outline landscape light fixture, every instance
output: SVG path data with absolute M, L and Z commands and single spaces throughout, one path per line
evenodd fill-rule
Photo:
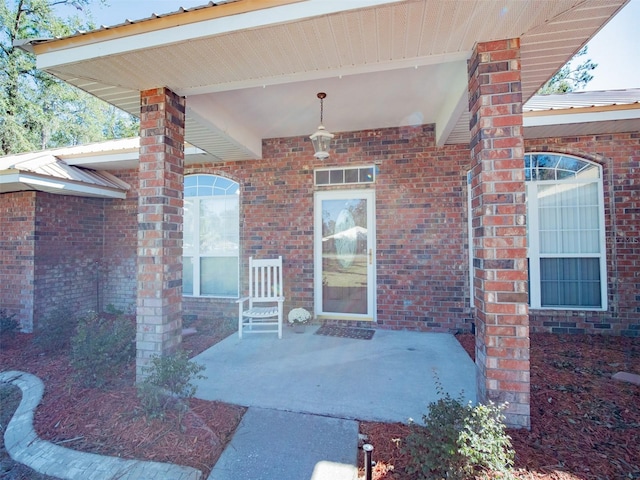
M 334 134 L 329 133 L 322 124 L 323 122 L 323 101 L 326 97 L 326 93 L 320 92 L 316 95 L 320 100 L 320 124 L 316 132 L 310 136 L 315 152 L 314 157 L 318 159 L 323 160 L 329 157 L 329 153 L 328 152 L 331 140 L 334 136 Z

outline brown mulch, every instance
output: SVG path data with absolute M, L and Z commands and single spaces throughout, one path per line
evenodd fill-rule
M 181 420 L 171 411 L 165 420 L 147 419 L 142 412 L 135 388 L 135 372 L 133 364 L 108 389 L 84 388 L 74 381 L 68 357 L 63 354 L 52 356 L 40 354 L 32 342 L 33 334 L 18 334 L 12 341 L 3 341 L 0 356 L 1 370 L 20 370 L 35 374 L 45 382 L 45 396 L 36 411 L 34 422 L 37 433 L 42 438 L 73 449 L 100 454 L 173 463 L 198 468 L 207 476 L 233 434 L 246 409 L 242 407 L 197 399 L 189 399 L 189 409 Z M 195 355 L 224 338 L 228 332 L 206 331 L 184 337 L 183 348 Z M 28 475 L 10 478 L 32 478 Z
M 640 479 L 640 386 L 612 380 L 611 376 L 620 370 L 640 375 L 640 338 L 611 337 L 607 336 L 531 334 L 531 430 L 508 430 L 515 452 L 516 476 L 521 479 L 570 480 Z M 414 478 L 402 472 L 408 460 L 402 453 L 399 440 L 407 435 L 409 428 L 401 424 L 362 423 L 360 429 L 374 446 L 373 459 L 377 461 L 373 476 L 375 480 L 410 480 Z M 475 340 L 472 334 L 456 336 L 460 343 L 473 359 Z
M 619 370 L 640 374 L 640 339 L 601 336 L 532 334 L 531 339 L 531 430 L 509 430 L 516 452 L 517 478 L 555 480 L 640 479 L 640 386 L 614 381 L 610 377 Z M 134 375 L 132 366 L 121 378 L 120 383 L 107 390 L 81 388 L 75 381 L 66 355 L 42 356 L 31 343 L 31 335 L 21 334 L 8 344 L 4 341 L 0 353 L 0 370 L 21 369 L 37 375 L 45 382 L 45 396 L 36 413 L 36 429 L 41 437 L 75 449 L 125 457 L 169 462 L 196 467 L 207 475 L 233 433 L 244 411 L 241 407 L 194 399 L 190 400 L 190 409 L 181 424 L 173 417 L 164 422 L 146 419 L 141 413 L 134 386 Z M 413 480 L 403 471 L 407 461 L 401 450 L 402 439 L 409 433 L 407 425 L 362 422 L 360 429 L 374 447 L 373 458 L 377 462 L 373 478 L 379 480 Z M 229 332 L 209 331 L 205 329 L 184 338 L 184 347 L 196 354 L 225 337 Z M 473 335 L 458 335 L 458 340 L 473 358 Z

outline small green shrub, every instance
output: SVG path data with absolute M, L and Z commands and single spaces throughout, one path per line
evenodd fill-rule
M 14 339 L 16 334 L 19 330 L 20 324 L 15 318 L 14 314 L 9 315 L 5 309 L 0 309 L 0 348 L 7 345 L 7 343 Z
M 151 418 L 164 418 L 168 410 L 176 410 L 179 414 L 184 412 L 186 407 L 181 399 L 194 397 L 196 389 L 191 380 L 207 378 L 199 373 L 205 370 L 205 366 L 190 361 L 187 352 L 179 351 L 173 355 L 161 356 L 153 356 L 150 366 L 144 368 L 143 372 L 146 376 L 142 383 L 138 385 L 138 395 L 147 416 Z
M 93 312 L 79 320 L 76 332 L 71 341 L 71 364 L 76 372 L 76 378 L 84 385 L 90 387 L 103 387 L 119 376 L 125 367 L 130 364 L 135 355 L 135 327 L 131 321 L 122 317 L 117 317 L 113 319 L 106 319 Z
M 68 310 L 64 308 L 56 308 L 41 319 L 37 320 L 35 331 L 34 342 L 40 349 L 46 353 L 53 353 L 68 350 L 71 338 L 74 334 L 77 323 L 76 316 Z
M 119 309 L 112 304 L 108 304 L 104 309 L 107 314 L 119 316 L 124 315 L 125 312 L 123 310 Z
M 498 406 L 494 404 L 473 406 L 469 403 L 464 405 L 462 396 L 453 399 L 437 381 L 438 392 L 442 398 L 430 404 L 428 414 L 423 416 L 424 426 L 411 424 L 411 433 L 406 437 L 404 450 L 409 456 L 408 474 L 417 474 L 419 479 L 438 480 L 445 478 L 455 480 L 469 479 L 482 472 L 500 473 L 502 478 L 509 478 L 514 456 L 509 437 L 505 430 L 503 411 L 506 405 Z
M 19 330 L 19 322 L 15 319 L 16 315 L 7 313 L 6 309 L 0 309 L 0 336 L 13 338 Z

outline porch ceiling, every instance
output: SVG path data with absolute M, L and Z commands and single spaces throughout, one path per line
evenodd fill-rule
M 476 42 L 521 37 L 523 97 L 525 101 L 603 26 L 629 0 L 407 0 L 403 1 L 357 0 L 346 2 L 269 0 L 261 2 L 244 0 L 161 15 L 59 40 L 32 42 L 40 68 L 134 115 L 139 115 L 139 91 L 164 85 L 187 98 L 186 140 L 222 161 L 260 158 L 262 138 L 309 135 L 319 124 L 319 103 L 315 93 L 325 91 L 324 123 L 329 132 L 338 132 L 435 122 L 438 144 L 469 142 L 466 62 Z

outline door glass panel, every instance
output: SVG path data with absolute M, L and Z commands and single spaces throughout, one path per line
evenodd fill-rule
M 367 199 L 351 199 L 322 200 L 322 303 L 324 312 L 352 314 L 368 314 L 367 261 L 367 236 L 368 232 L 367 217 Z

